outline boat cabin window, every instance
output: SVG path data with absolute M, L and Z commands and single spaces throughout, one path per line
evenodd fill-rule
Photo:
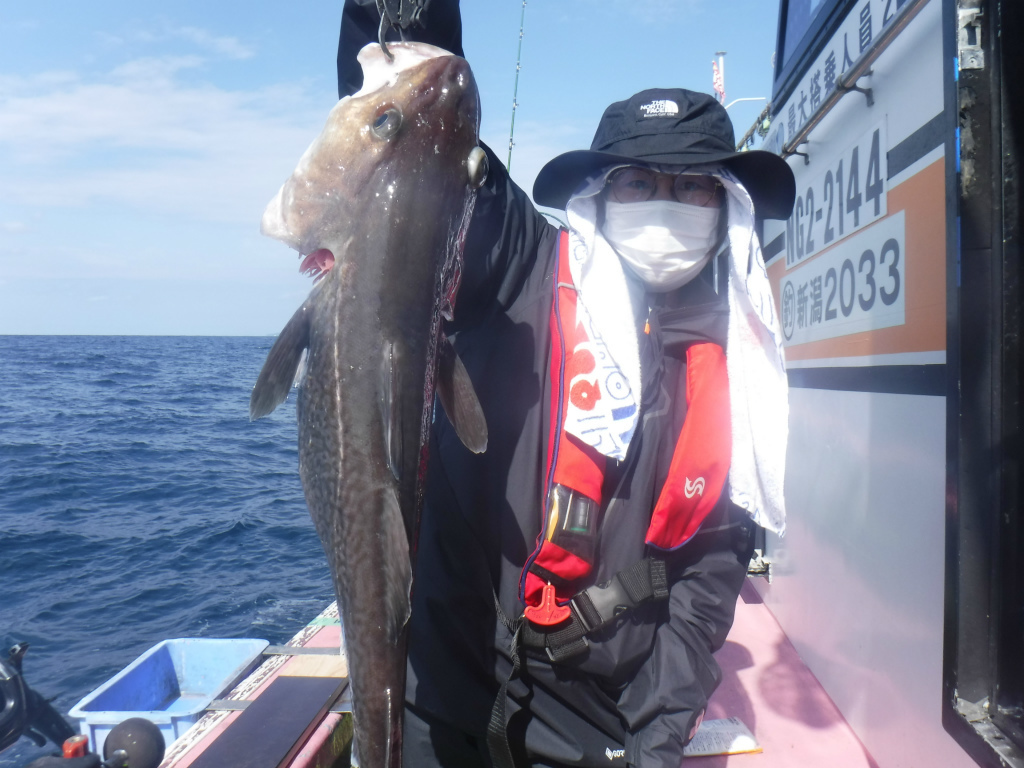
M 781 104 L 787 97 L 789 92 L 803 76 L 857 0 L 781 0 L 776 48 L 775 75 L 773 89 L 773 104 Z M 890 5 L 886 13 L 891 14 L 909 0 L 888 0 Z
M 804 37 L 812 21 L 826 4 L 823 0 L 790 0 L 786 5 L 786 13 L 784 25 L 785 36 L 780 64 L 788 63 L 797 46 Z

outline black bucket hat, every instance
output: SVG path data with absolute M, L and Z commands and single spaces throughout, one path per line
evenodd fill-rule
M 654 164 L 683 165 L 721 163 L 739 178 L 751 196 L 758 214 L 766 218 L 787 219 L 792 211 L 795 195 L 795 181 L 789 165 L 778 155 L 760 150 L 737 152 L 732 123 L 724 107 L 710 95 L 682 89 L 649 89 L 607 107 L 599 124 L 590 150 L 575 150 L 555 157 L 542 168 L 534 183 L 534 199 L 540 205 L 563 209 L 571 196 L 588 177 L 605 167 L 618 164 Z

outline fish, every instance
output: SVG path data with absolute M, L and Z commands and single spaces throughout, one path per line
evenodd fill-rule
M 405 42 L 390 44 L 390 59 L 375 42 L 359 51 L 364 87 L 334 105 L 323 129 L 264 212 L 260 231 L 300 252 L 301 270 L 316 279 L 309 295 L 287 323 L 268 354 L 250 397 L 250 418 L 255 420 L 275 410 L 296 382 L 300 475 L 309 511 L 327 556 L 341 616 L 353 701 L 355 754 L 362 768 L 400 767 L 407 648 L 414 553 L 424 489 L 435 394 L 464 444 L 476 453 L 486 450 L 487 426 L 470 378 L 443 331 L 443 319 L 451 319 L 461 275 L 464 243 L 477 192 L 487 175 L 486 153 L 479 145 L 480 96 L 466 60 L 430 45 Z

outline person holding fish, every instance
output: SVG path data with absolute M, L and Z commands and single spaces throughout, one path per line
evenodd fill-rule
M 474 454 L 439 408 L 430 435 L 426 489 L 414 564 L 403 746 L 407 766 L 622 765 L 677 768 L 722 675 L 713 655 L 726 640 L 758 527 L 784 532 L 783 484 L 788 408 L 779 325 L 755 231 L 757 218 L 787 218 L 796 190 L 788 164 L 770 152 L 735 152 L 733 127 L 723 107 L 709 95 L 678 88 L 646 90 L 607 107 L 590 148 L 557 156 L 540 171 L 532 193 L 536 204 L 566 210 L 568 228 L 553 227 L 514 183 L 491 150 L 468 231 L 454 317 L 444 328 L 467 372 L 486 420 L 487 450 Z M 352 95 L 363 81 L 355 56 L 364 45 L 402 38 L 431 43 L 462 56 L 458 0 L 345 0 L 338 60 L 340 96 Z

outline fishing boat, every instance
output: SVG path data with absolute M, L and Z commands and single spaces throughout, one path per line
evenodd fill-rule
M 116 724 L 139 716 L 157 724 L 166 741 L 160 768 L 339 768 L 350 764 L 352 725 L 346 660 L 336 604 L 331 604 L 282 646 L 271 646 L 259 639 L 162 641 L 82 699 L 71 711 L 81 732 L 68 740 L 67 756 L 84 754 L 87 749 L 109 756 L 105 741 Z M 742 590 L 733 630 L 719 657 L 724 681 L 712 699 L 698 734 L 687 748 L 687 760 L 697 768 L 719 766 L 727 754 L 731 765 L 767 768 L 797 765 L 826 765 L 849 768 L 873 765 L 856 735 L 803 661 L 764 603 L 752 579 Z M 219 650 L 202 647 L 204 643 L 223 644 Z M 117 703 L 118 709 L 99 709 Z M 621 756 L 610 751 L 610 761 Z
M 716 654 L 724 675 L 687 755 L 692 766 L 854 768 L 1024 766 L 1024 560 L 1024 509 L 1018 476 L 1021 455 L 1022 295 L 1020 244 L 1021 101 L 1007 84 L 1023 69 L 1019 44 L 1024 10 L 995 0 L 781 0 L 772 101 L 738 146 L 761 145 L 786 157 L 797 179 L 798 201 L 788 222 L 765 221 L 759 234 L 781 321 L 789 377 L 791 415 L 786 492 L 790 523 L 787 537 L 761 536 L 726 645 Z M 261 648 L 239 680 L 232 660 L 186 729 L 169 737 L 162 768 L 347 766 L 351 739 L 346 662 L 336 606 L 329 607 L 283 646 Z M 102 718 L 83 711 L 83 736 Z M 0 684 L 15 689 L 9 669 Z

